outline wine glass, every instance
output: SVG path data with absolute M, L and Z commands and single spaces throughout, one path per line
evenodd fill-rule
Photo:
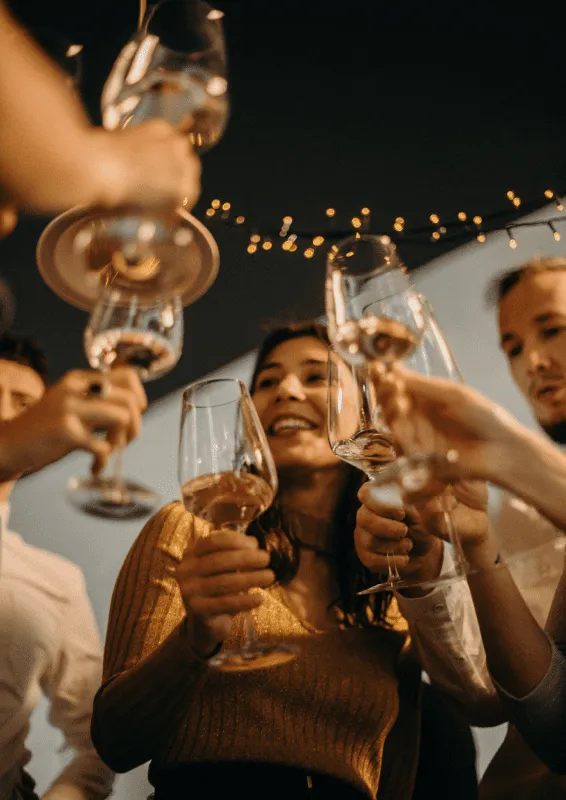
M 367 363 L 353 364 L 346 362 L 335 346 L 330 346 L 328 353 L 328 437 L 332 451 L 338 458 L 363 471 L 370 481 L 374 481 L 384 466 L 394 461 L 397 457 L 393 436 L 386 424 L 376 397 L 375 385 L 370 375 Z M 387 553 L 388 577 L 390 586 L 404 585 L 399 575 L 393 553 Z
M 201 0 L 164 0 L 149 4 L 142 17 L 138 31 L 122 50 L 107 80 L 102 93 L 102 114 L 104 126 L 110 130 L 129 127 L 150 119 L 165 119 L 174 127 L 187 134 L 189 140 L 196 150 L 202 153 L 214 146 L 222 136 L 228 119 L 229 107 L 226 54 L 221 21 L 222 13 Z
M 402 421 L 405 427 L 404 454 L 386 464 L 372 474 L 371 479 L 378 489 L 383 502 L 394 505 L 410 505 L 412 494 L 422 491 L 434 480 L 434 460 L 427 451 L 427 441 L 432 441 L 433 429 L 424 421 L 417 427 L 409 416 Z M 462 382 L 461 373 L 429 303 L 422 295 L 415 292 L 424 318 L 425 326 L 418 346 L 407 360 L 407 368 L 426 376 Z M 467 572 L 467 566 L 460 542 L 454 528 L 451 512 L 444 496 L 444 545 L 450 555 L 440 576 L 436 580 L 418 582 L 405 579 L 400 582 L 392 569 L 386 580 L 359 593 L 367 594 L 404 586 L 418 586 L 422 588 L 429 588 L 464 578 Z M 373 397 L 379 403 L 379 379 L 369 365 L 368 369 L 373 387 Z M 395 436 L 391 438 L 395 447 Z
M 145 382 L 164 376 L 175 366 L 182 352 L 183 336 L 183 319 L 182 306 L 177 296 L 158 298 L 146 303 L 138 296 L 112 287 L 103 292 L 93 310 L 84 333 L 85 352 L 91 368 L 105 372 L 117 366 L 129 366 L 135 368 L 141 380 Z M 119 448 L 114 455 L 114 475 L 70 479 L 67 488 L 67 496 L 71 503 L 85 513 L 106 518 L 133 519 L 147 515 L 158 505 L 159 497 L 153 490 L 124 478 L 122 474 L 122 452 Z
M 44 279 L 59 296 L 78 307 L 91 309 L 100 287 L 111 283 L 149 298 L 168 293 L 178 293 L 186 306 L 206 292 L 216 277 L 219 263 L 218 247 L 209 230 L 181 205 L 175 211 L 155 210 L 142 211 L 134 208 L 108 209 L 77 207 L 55 218 L 40 236 L 37 251 L 38 266 Z M 201 154 L 216 144 L 223 134 L 229 114 L 228 88 L 225 49 L 220 12 L 200 0 L 165 0 L 149 5 L 137 31 L 121 51 L 103 89 L 101 104 L 104 126 L 111 130 L 135 126 L 152 119 L 163 119 L 185 134 Z
M 245 532 L 249 524 L 271 505 L 277 490 L 277 474 L 268 443 L 251 398 L 244 384 L 235 379 L 208 379 L 190 385 L 183 394 L 178 469 L 182 501 L 189 512 L 209 524 L 211 532 L 228 529 L 237 532 Z M 251 612 L 246 612 L 244 625 L 245 641 L 242 648 L 221 651 L 209 660 L 209 664 L 218 670 L 230 672 L 247 671 L 284 664 L 296 658 L 297 648 L 289 644 L 258 641 Z

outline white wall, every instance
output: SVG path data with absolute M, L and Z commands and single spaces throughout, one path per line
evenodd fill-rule
M 416 275 L 416 284 L 430 299 L 463 371 L 466 381 L 508 408 L 526 424 L 533 425 L 529 411 L 512 383 L 504 360 L 498 349 L 494 309 L 486 307 L 484 296 L 486 286 L 493 276 L 537 254 L 564 254 L 564 246 L 553 240 L 548 228 L 517 230 L 518 250 L 509 249 L 507 234 L 491 234 L 483 245 L 475 242 L 430 263 Z M 77 455 L 21 482 L 14 493 L 11 527 L 24 535 L 29 542 L 58 552 L 80 565 L 85 574 L 90 596 L 101 631 L 105 630 L 110 597 L 116 575 L 130 546 L 141 527 L 139 523 L 115 523 L 82 516 L 64 501 L 64 487 L 68 477 L 86 473 L 88 464 L 85 456 Z M 158 489 L 164 503 L 177 497 L 176 456 L 180 409 L 179 391 L 153 406 L 146 416 L 141 438 L 128 449 L 124 460 L 126 473 Z M 61 758 L 53 755 L 59 737 L 45 724 L 43 706 L 34 719 L 31 748 L 35 755 L 30 767 L 41 789 L 60 768 Z M 119 779 L 115 796 L 124 800 L 146 797 L 150 788 L 145 779 L 146 768 L 142 768 Z M 479 767 L 482 772 L 502 738 L 505 729 L 501 727 L 479 733 Z M 214 374 L 226 374 L 248 380 L 254 356 L 248 354 Z M 553 216 L 556 208 L 552 205 L 530 218 Z M 187 342 L 187 347 L 195 346 L 195 342 Z

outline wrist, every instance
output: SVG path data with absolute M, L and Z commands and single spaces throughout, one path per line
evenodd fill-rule
M 472 542 L 468 543 L 462 542 L 462 548 L 468 567 L 474 570 L 488 569 L 498 564 L 500 560 L 499 546 L 494 536 L 490 535 L 484 540 L 480 542 Z
M 212 636 L 205 626 L 186 616 L 182 627 L 182 631 L 186 642 L 194 654 L 200 659 L 206 661 L 216 654 L 222 646 L 223 642 Z
M 118 208 L 126 203 L 126 188 L 128 184 L 128 166 L 123 156 L 123 148 L 116 148 L 116 138 L 120 133 L 110 133 L 102 128 L 94 128 L 90 135 L 91 147 L 95 155 L 96 168 L 93 172 L 93 182 L 90 193 L 91 197 L 86 205 L 104 208 Z

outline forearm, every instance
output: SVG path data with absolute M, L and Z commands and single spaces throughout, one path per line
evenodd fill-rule
M 491 536 L 481 547 L 465 548 L 465 555 L 471 569 L 468 582 L 480 628 L 490 673 L 504 690 L 515 697 L 523 697 L 534 689 L 544 677 L 548 670 L 551 654 L 551 644 L 531 613 L 504 563 L 495 564 L 498 558 L 497 543 Z
M 188 644 L 183 622 L 171 634 L 153 653 L 132 668 L 113 677 L 101 687 L 95 699 L 91 732 L 94 744 L 103 761 L 116 772 L 125 772 L 154 758 L 163 745 L 165 731 L 169 737 L 177 727 L 206 678 L 208 669 L 206 662 L 198 658 Z
M 490 465 L 490 475 L 484 476 L 493 482 L 504 487 L 534 507 L 561 530 L 566 530 L 566 455 L 559 451 L 554 444 L 523 428 L 520 432 L 515 433 L 497 447 L 496 454 Z
M 0 5 L 0 140 L 2 144 L 0 155 L 0 180 L 3 189 L 22 205 L 41 212 L 53 212 L 62 210 L 78 203 L 96 204 L 104 201 L 104 173 L 108 171 L 101 135 L 90 123 L 78 99 L 68 87 L 63 74 L 42 52 L 10 16 L 4 7 Z

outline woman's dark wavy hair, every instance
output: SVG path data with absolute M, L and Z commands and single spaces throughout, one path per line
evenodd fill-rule
M 357 592 L 375 583 L 375 577 L 362 565 L 357 556 L 354 544 L 354 532 L 356 521 L 356 513 L 360 505 L 357 494 L 365 478 L 362 472 L 348 465 L 349 472 L 347 481 L 335 513 L 333 529 L 333 551 L 340 594 L 332 604 L 337 610 L 344 626 L 349 627 L 367 627 L 387 624 L 386 618 L 392 595 L 386 592 L 360 597 Z M 298 534 L 286 518 L 284 510 L 276 498 L 273 505 L 249 526 L 248 530 L 271 555 L 271 564 L 281 585 L 286 585 L 296 576 L 299 564 L 302 544 Z M 330 344 L 326 328 L 315 322 L 288 325 L 271 331 L 260 346 L 251 382 L 251 391 L 253 395 L 258 374 L 275 348 L 284 342 L 298 338 L 311 337 L 317 339 L 326 345 Z

